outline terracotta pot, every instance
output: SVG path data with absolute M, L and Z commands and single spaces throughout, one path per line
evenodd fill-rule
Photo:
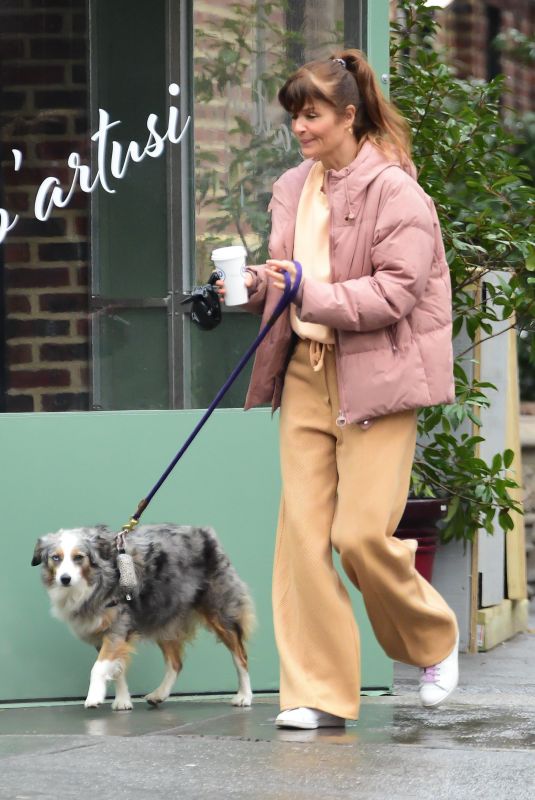
M 415 566 L 417 570 L 427 581 L 431 583 L 435 555 L 439 537 L 438 521 L 447 514 L 447 504 L 445 500 L 438 498 L 409 498 L 403 516 L 394 535 L 400 539 L 417 541 L 417 547 L 415 557 Z
M 432 581 L 433 569 L 436 550 L 436 546 L 432 546 L 418 547 L 415 558 L 415 566 L 420 575 L 426 579 L 430 584 Z
M 447 511 L 447 501 L 442 498 L 409 498 L 402 517 L 398 527 L 404 529 L 412 527 L 434 527 L 438 521 L 446 515 Z

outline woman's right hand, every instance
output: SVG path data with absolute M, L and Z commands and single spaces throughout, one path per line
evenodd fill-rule
M 223 279 L 219 279 L 214 284 L 217 288 L 218 293 L 220 301 L 223 302 L 225 297 L 226 290 L 225 283 Z M 244 278 L 245 285 L 248 289 L 252 286 L 253 280 L 252 274 L 248 271 L 246 271 Z

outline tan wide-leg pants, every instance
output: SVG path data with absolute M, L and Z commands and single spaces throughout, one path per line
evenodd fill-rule
M 285 379 L 280 416 L 280 449 L 283 486 L 274 563 L 273 598 L 275 632 L 280 659 L 280 709 L 308 706 L 351 719 L 358 718 L 360 698 L 360 654 L 359 635 L 350 599 L 332 562 L 332 546 L 339 552 L 344 571 L 360 590 L 376 637 L 389 658 L 417 666 L 430 666 L 444 659 L 454 647 L 457 628 L 456 616 L 436 590 L 414 568 L 414 551 L 393 534 L 405 508 L 416 439 L 416 411 L 406 411 L 379 418 L 367 431 L 354 424 L 340 428 L 335 423 L 339 410 L 334 351 L 325 351 L 322 369 L 312 371 L 308 341 L 300 341 L 291 359 Z

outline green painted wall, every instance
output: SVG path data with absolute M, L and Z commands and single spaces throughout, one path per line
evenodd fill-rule
M 0 467 L 2 479 L 3 543 L 0 565 L 0 701 L 85 696 L 95 651 L 72 636 L 64 624 L 50 617 L 48 599 L 40 581 L 39 569 L 29 566 L 37 536 L 61 528 L 104 522 L 116 529 L 125 523 L 201 417 L 198 411 L 164 412 L 145 411 L 48 414 L 8 414 L 0 417 Z M 279 495 L 277 421 L 268 411 L 221 410 L 214 414 L 145 513 L 143 522 L 171 521 L 184 524 L 213 524 L 238 571 L 251 587 L 260 622 L 250 644 L 251 676 L 255 690 L 277 689 L 278 668 L 271 621 L 270 594 L 271 565 Z M 225 648 L 204 632 L 189 649 L 183 673 L 176 686 L 178 692 L 234 691 L 235 670 Z M 359 598 L 355 602 L 362 633 L 364 687 L 391 686 L 392 666 L 375 641 Z M 144 644 L 134 658 L 130 674 L 131 690 L 137 694 L 152 690 L 160 681 L 162 668 L 158 648 Z

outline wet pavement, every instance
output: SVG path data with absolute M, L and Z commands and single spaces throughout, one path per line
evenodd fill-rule
M 65 737 L 143 737 L 154 736 L 235 738 L 249 741 L 282 742 L 300 742 L 331 745 L 388 744 L 416 745 L 434 748 L 512 749 L 532 751 L 535 763 L 535 724 L 534 707 L 479 707 L 475 713 L 471 705 L 453 703 L 433 711 L 414 705 L 383 704 L 380 698 L 363 698 L 359 722 L 348 722 L 345 728 L 319 729 L 315 731 L 280 730 L 274 727 L 274 720 L 279 710 L 275 696 L 257 697 L 251 709 L 232 708 L 227 697 L 214 700 L 172 699 L 157 710 L 138 700 L 132 713 L 113 713 L 108 704 L 100 709 L 85 710 L 79 705 L 1 710 L 0 757 L 30 751 L 32 739 L 36 750 L 57 740 L 61 745 Z
M 461 656 L 461 685 L 449 703 L 433 711 L 418 706 L 416 670 L 396 664 L 393 695 L 362 698 L 360 720 L 343 728 L 312 731 L 277 730 L 272 723 L 278 711 L 276 695 L 258 695 L 251 710 L 231 707 L 228 697 L 174 698 L 155 710 L 139 699 L 132 712 L 112 712 L 109 702 L 100 709 L 84 710 L 81 703 L 0 709 L 0 798 L 14 800 L 61 800 L 93 798 L 249 798 L 263 800 L 294 798 L 362 798 L 379 800 L 482 798 L 525 800 L 535 799 L 535 625 L 531 629 L 487 653 Z

